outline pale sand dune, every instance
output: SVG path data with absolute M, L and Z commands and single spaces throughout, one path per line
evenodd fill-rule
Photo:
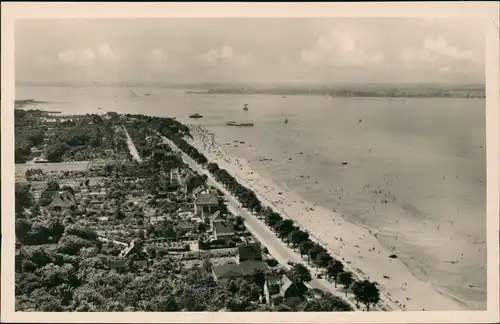
M 199 149 L 209 160 L 217 163 L 220 167 L 225 169 L 247 187 L 254 190 L 264 205 L 274 206 L 284 217 L 288 217 L 294 220 L 310 233 L 315 239 L 329 249 L 334 257 L 340 260 L 344 260 L 345 265 L 358 275 L 379 283 L 383 297 L 383 301 L 392 307 L 415 311 L 424 310 L 462 310 L 466 309 L 461 304 L 437 291 L 428 283 L 417 279 L 406 266 L 400 260 L 389 258 L 390 252 L 377 241 L 375 234 L 364 228 L 346 221 L 332 210 L 311 204 L 291 192 L 287 192 L 279 188 L 269 180 L 261 178 L 258 174 L 254 173 L 246 161 L 228 156 L 222 149 L 220 144 L 214 142 L 204 129 L 198 126 L 191 126 L 191 130 L 195 139 L 190 143 Z M 383 278 L 387 275 L 390 279 Z

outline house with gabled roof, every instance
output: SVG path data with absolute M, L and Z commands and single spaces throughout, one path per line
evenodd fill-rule
M 147 255 L 147 252 L 143 245 L 139 243 L 136 239 L 134 239 L 120 252 L 119 256 L 120 260 L 128 257 L 134 253 L 136 253 L 140 254 L 144 256 Z
M 214 223 L 224 221 L 224 219 L 222 216 L 221 212 L 218 210 L 216 212 L 209 216 L 204 218 L 205 225 L 206 224 L 210 226 L 210 230 L 213 231 Z
M 197 198 L 199 194 L 206 192 L 206 190 L 205 186 L 201 185 L 197 187 L 192 191 L 192 193 L 191 194 L 193 199 L 195 199 Z
M 59 210 L 68 209 L 76 207 L 76 201 L 75 197 L 71 192 L 67 191 L 55 191 L 52 196 L 52 199 L 49 205 L 49 208 L 55 210 Z
M 266 276 L 266 280 L 264 286 L 264 295 L 266 303 L 271 304 L 276 304 L 286 298 L 293 297 L 302 297 L 307 290 L 307 287 L 302 283 L 297 281 L 290 278 L 285 274 L 281 275 L 270 275 Z
M 231 241 L 232 237 L 236 234 L 232 225 L 232 224 L 222 221 L 218 221 L 213 223 L 213 237 L 217 240 L 223 241 L 227 243 Z
M 246 261 L 240 264 L 228 263 L 221 265 L 212 267 L 212 274 L 214 278 L 219 284 L 223 284 L 232 279 L 241 278 L 249 280 L 253 280 L 253 275 L 258 271 L 260 271 L 267 275 L 271 273 L 270 269 L 264 261 Z
M 218 211 L 220 206 L 219 204 L 219 200 L 217 196 L 211 194 L 207 194 L 201 193 L 203 194 L 199 194 L 194 203 L 195 210 L 195 214 L 199 215 L 203 218 L 209 217 L 211 215 Z
M 240 267 L 236 264 L 232 264 L 228 263 L 229 264 L 218 265 L 220 266 L 214 266 L 212 269 L 212 274 L 216 282 L 220 283 L 218 284 L 223 284 L 227 282 L 228 280 L 237 278 L 241 278 L 243 277 L 243 273 Z

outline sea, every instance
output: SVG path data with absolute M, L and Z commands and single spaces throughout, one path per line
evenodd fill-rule
M 182 89 L 127 87 L 63 87 L 17 86 L 15 100 L 30 99 L 47 102 L 25 108 L 61 111 L 65 114 L 103 113 L 109 111 L 177 118 L 180 122 L 202 125 L 215 134 L 215 141 L 222 143 L 241 141 L 244 145 L 228 145 L 224 148 L 229 155 L 245 159 L 256 173 L 268 178 L 284 189 L 294 192 L 310 202 L 339 212 L 350 222 L 376 230 L 381 243 L 394 251 L 417 277 L 432 284 L 437 289 L 466 302 L 470 309 L 486 309 L 486 164 L 485 99 L 411 98 L 400 99 L 380 98 L 342 98 L 302 95 L 284 96 L 272 95 L 188 94 Z M 255 123 L 255 127 L 229 127 L 224 124 L 228 121 Z M 202 113 L 202 119 L 189 119 L 189 114 Z M 242 110 L 246 103 L 248 111 Z

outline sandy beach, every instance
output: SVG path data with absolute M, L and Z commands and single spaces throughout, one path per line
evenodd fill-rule
M 232 157 L 225 153 L 221 144 L 214 141 L 207 131 L 200 126 L 190 126 L 191 132 L 195 139 L 189 142 L 198 149 L 209 159 L 228 171 L 243 184 L 256 192 L 263 204 L 274 207 L 282 216 L 292 219 L 309 232 L 314 239 L 322 244 L 338 259 L 343 261 L 347 267 L 357 275 L 378 282 L 381 290 L 383 302 L 392 308 L 412 311 L 463 310 L 467 308 L 453 298 L 435 290 L 429 283 L 416 278 L 405 264 L 396 258 L 388 258 L 392 253 L 378 242 L 376 232 L 348 222 L 334 210 L 330 210 L 310 203 L 293 193 L 280 188 L 270 181 L 261 177 L 253 171 L 245 160 Z

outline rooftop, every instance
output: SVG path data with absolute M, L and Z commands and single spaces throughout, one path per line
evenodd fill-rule
M 245 276 L 249 275 L 253 275 L 257 270 L 259 270 L 265 273 L 270 273 L 270 269 L 267 265 L 265 261 L 259 260 L 248 260 L 246 261 L 240 262 L 239 265 L 241 270 Z
M 243 273 L 239 265 L 235 264 L 224 264 L 222 265 L 213 267 L 213 271 L 217 279 L 230 278 L 242 277 Z
M 231 224 L 226 223 L 226 222 L 221 221 L 219 222 L 215 222 L 213 223 L 214 229 L 214 233 L 216 233 L 216 235 L 234 235 L 235 233 L 234 229 L 232 228 Z
M 248 261 L 238 264 L 225 264 L 218 266 L 213 267 L 213 271 L 217 279 L 230 278 L 234 278 L 253 275 L 257 270 L 261 270 L 265 273 L 269 273 L 269 268 L 264 261 Z
M 201 194 L 197 197 L 196 202 L 196 204 L 211 205 L 217 205 L 219 202 L 217 197 L 211 194 Z
M 261 260 L 262 256 L 261 249 L 259 244 L 249 244 L 242 246 L 238 247 L 238 251 L 239 259 L 242 260 Z

